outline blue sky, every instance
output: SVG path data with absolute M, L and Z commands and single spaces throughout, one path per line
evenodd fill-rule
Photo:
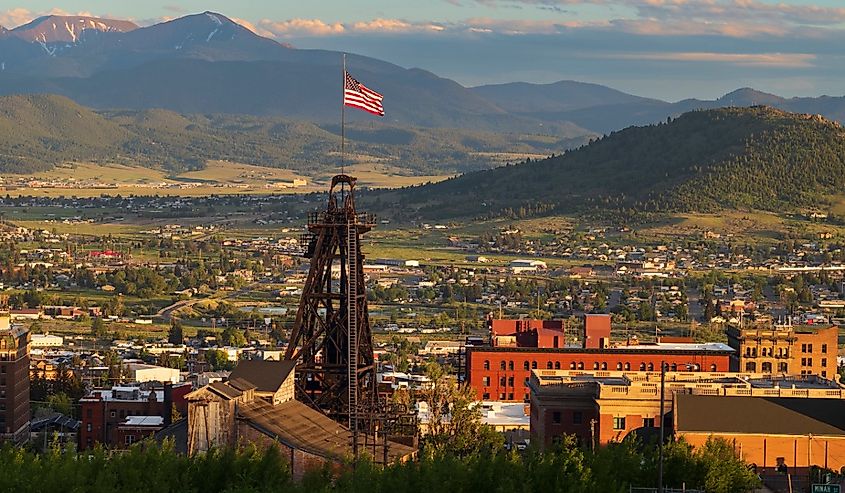
M 209 9 L 238 20 L 258 33 L 299 47 L 343 50 L 381 58 L 408 67 L 421 67 L 468 85 L 514 81 L 547 82 L 566 79 L 600 83 L 641 95 L 673 100 L 689 97 L 715 97 L 745 85 L 787 96 L 845 95 L 845 0 L 360 0 L 356 2 L 329 0 L 185 0 L 142 1 L 132 0 L 82 0 L 61 2 L 37 0 L 0 0 L 0 25 L 12 27 L 47 12 L 83 13 L 131 19 L 142 25 Z

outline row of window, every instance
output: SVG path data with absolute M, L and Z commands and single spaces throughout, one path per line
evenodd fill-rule
M 503 401 L 507 400 L 510 401 L 515 401 L 515 395 L 513 392 L 509 393 L 502 392 L 498 394 L 499 401 Z M 490 400 L 491 396 L 490 392 L 484 392 L 482 398 L 484 400 Z M 528 393 L 523 393 L 523 402 L 529 402 L 530 397 Z
M 774 348 L 766 348 L 764 347 L 760 349 L 760 357 L 774 357 Z M 756 357 L 758 356 L 756 347 L 746 347 L 745 356 L 748 357 Z M 789 358 L 789 348 L 778 348 L 778 357 L 785 358 Z
M 807 344 L 802 344 L 802 350 L 801 348 L 802 353 L 812 353 L 813 351 L 813 345 L 814 344 L 811 343 Z M 827 344 L 822 344 L 821 347 L 821 353 L 823 354 L 827 354 Z
M 617 371 L 628 371 L 632 370 L 632 366 L 630 362 L 623 363 L 618 361 L 615 366 Z M 585 370 L 585 362 L 570 362 L 569 367 L 570 370 Z M 608 362 L 594 362 L 592 366 L 592 370 L 608 370 Z M 654 363 L 639 363 L 639 371 L 654 371 L 655 367 Z M 523 370 L 538 369 L 538 365 L 537 361 L 533 361 L 529 364 L 527 360 L 523 365 Z M 500 364 L 500 370 L 514 370 L 514 365 L 512 360 L 506 364 L 503 360 Z M 560 362 L 552 362 L 550 361 L 546 363 L 546 369 L 553 369 L 558 370 L 562 369 Z M 700 371 L 700 365 L 696 364 L 685 365 L 685 370 L 690 371 Z M 669 371 L 678 371 L 678 364 L 673 363 L 668 365 Z M 483 370 L 490 370 L 490 360 L 485 360 L 483 366 Z M 715 363 L 710 365 L 710 372 L 716 372 L 718 367 Z

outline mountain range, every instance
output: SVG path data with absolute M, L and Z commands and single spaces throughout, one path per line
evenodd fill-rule
M 193 114 L 231 113 L 290 118 L 323 124 L 338 122 L 340 99 L 341 52 L 298 49 L 258 35 L 221 14 L 204 12 L 141 28 L 132 22 L 75 16 L 46 16 L 12 29 L 0 29 L 0 94 L 33 93 L 59 94 L 96 109 L 164 109 Z M 631 126 L 660 122 L 691 110 L 765 104 L 793 112 L 819 114 L 840 121 L 845 120 L 845 97 L 785 98 L 744 88 L 714 100 L 689 100 L 670 102 L 635 96 L 600 85 L 566 81 L 549 84 L 516 83 L 467 87 L 419 68 L 407 68 L 373 58 L 350 54 L 346 60 L 351 73 L 385 95 L 386 121 L 390 125 L 436 128 L 462 128 L 503 133 L 530 133 L 551 135 L 566 139 L 589 138 Z M 347 112 L 350 121 L 369 122 L 371 117 L 357 112 Z

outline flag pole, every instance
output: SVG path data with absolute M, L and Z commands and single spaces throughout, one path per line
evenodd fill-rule
M 346 74 L 346 54 L 343 52 L 343 61 L 342 94 L 341 117 L 341 160 L 342 174 L 345 174 L 345 96 Z

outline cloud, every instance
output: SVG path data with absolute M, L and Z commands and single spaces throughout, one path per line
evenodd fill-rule
M 799 53 L 731 53 L 701 52 L 664 52 L 662 53 L 630 53 L 605 55 L 603 58 L 629 60 L 669 61 L 678 62 L 697 62 L 726 63 L 741 66 L 778 67 L 785 68 L 807 68 L 812 66 L 817 57 L 815 54 Z
M 260 36 L 269 37 L 274 37 L 275 33 L 262 27 L 257 26 L 253 23 L 247 20 L 233 17 L 231 20 L 256 34 Z
M 259 26 L 278 37 L 307 36 L 321 36 L 342 34 L 346 29 L 342 23 L 328 23 L 318 19 L 308 19 L 296 18 L 283 21 L 272 21 L 266 19 L 259 21 Z

